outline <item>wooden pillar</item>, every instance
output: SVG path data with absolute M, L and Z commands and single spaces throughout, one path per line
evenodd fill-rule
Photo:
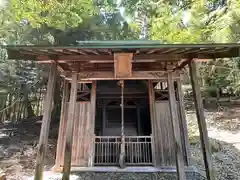
M 89 156 L 88 166 L 91 167 L 93 166 L 94 160 L 94 156 L 95 138 L 94 134 L 95 124 L 95 119 L 96 115 L 95 117 L 96 111 L 96 81 L 92 81 L 91 98 L 91 124 L 90 122 L 91 130 L 90 139 L 91 143 L 89 151 L 90 151 Z
M 156 132 L 154 131 L 156 131 L 155 127 L 156 129 L 155 122 L 155 96 L 154 91 L 153 84 L 152 80 L 148 80 L 148 84 L 149 98 L 150 117 L 151 119 L 151 127 L 152 133 L 151 131 L 152 139 L 152 157 L 153 165 L 156 166 L 157 164 L 155 152 L 155 146 L 156 146 L 155 142 Z
M 190 77 L 193 91 L 193 96 L 196 110 L 196 114 L 199 128 L 201 144 L 203 153 L 203 157 L 206 170 L 206 175 L 208 180 L 212 180 L 214 179 L 212 163 L 211 156 L 211 152 L 208 139 L 208 135 L 207 128 L 205 120 L 203 106 L 201 97 L 201 93 L 199 83 L 199 78 L 198 80 L 196 65 L 194 60 L 192 60 L 189 64 Z
M 168 86 L 169 100 L 170 114 L 172 122 L 173 128 L 174 138 L 175 142 L 176 158 L 176 162 L 178 178 L 180 180 L 185 180 L 186 178 L 184 169 L 184 162 L 182 149 L 181 136 L 179 127 L 179 123 L 177 113 L 176 96 L 175 97 L 174 83 L 171 72 L 168 72 L 168 80 L 167 78 Z
M 188 137 L 187 124 L 185 111 L 184 104 L 184 95 L 183 95 L 181 79 L 177 79 L 177 90 L 179 101 L 179 105 L 180 121 L 179 121 L 181 133 L 181 137 L 183 137 L 183 147 L 185 158 L 184 158 L 186 162 L 185 162 L 188 167 L 190 164 L 189 160 L 190 156 L 190 146 Z
M 125 136 L 124 121 L 124 80 L 120 80 L 121 92 L 121 151 L 120 155 L 119 162 L 121 168 L 124 168 L 125 164 Z
M 63 81 L 63 91 L 61 107 L 61 111 L 60 120 L 58 136 L 57 146 L 56 155 L 55 165 L 53 169 L 56 171 L 58 171 L 60 170 L 61 162 L 63 152 L 63 139 L 64 139 L 63 135 L 64 135 L 63 133 L 65 121 L 65 117 L 64 115 L 66 112 L 67 103 L 69 95 L 69 83 L 65 78 Z
M 66 144 L 64 154 L 64 160 L 63 171 L 63 175 L 62 180 L 69 180 L 71 165 L 72 147 L 73 128 L 74 116 L 75 111 L 76 107 L 77 92 L 77 88 L 78 82 L 77 83 L 78 78 L 77 77 L 77 73 L 73 72 L 72 79 L 71 89 L 69 105 L 68 112 L 68 117 L 66 133 Z
M 44 167 L 44 162 L 47 149 L 49 132 L 50 126 L 51 117 L 52 107 L 53 98 L 56 80 L 57 66 L 57 65 L 58 64 L 55 63 L 51 64 L 48 80 L 47 90 L 46 97 L 44 103 L 44 109 L 42 121 L 40 136 L 38 147 L 36 164 L 34 180 L 42 180 L 43 169 Z

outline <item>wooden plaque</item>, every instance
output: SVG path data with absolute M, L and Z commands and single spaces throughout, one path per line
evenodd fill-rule
M 114 74 L 115 78 L 128 78 L 132 76 L 132 60 L 133 54 L 131 53 L 115 53 L 114 56 Z

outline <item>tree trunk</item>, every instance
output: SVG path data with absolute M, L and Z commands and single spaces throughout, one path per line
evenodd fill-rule
M 33 108 L 32 110 L 32 106 L 29 100 L 28 95 L 28 93 L 24 98 L 25 107 L 27 108 L 27 115 L 28 119 L 30 117 L 36 116 L 34 114 Z
M 8 108 L 6 111 L 6 119 L 9 120 L 10 120 L 11 114 L 11 108 Z M 6 107 L 9 107 L 11 105 L 12 101 L 12 96 L 10 93 L 8 96 L 8 103 L 6 103 Z
M 4 94 L 5 95 L 1 95 L 0 100 L 0 111 L 4 109 L 5 108 L 7 96 Z M 4 116 L 4 112 L 3 110 L 0 114 L 0 121 L 3 121 L 4 119 L 3 120 Z
M 26 109 L 27 107 L 27 115 L 28 119 L 30 117 L 36 116 L 34 114 L 34 112 L 32 108 L 31 102 L 29 100 L 28 91 L 25 84 L 24 86 L 23 84 L 23 88 L 21 89 L 23 89 L 24 97 L 24 104 Z
M 219 102 L 220 98 L 220 88 L 218 86 L 216 89 L 216 94 L 217 104 Z

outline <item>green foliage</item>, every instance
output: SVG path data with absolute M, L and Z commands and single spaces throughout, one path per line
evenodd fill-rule
M 201 0 L 188 0 L 184 1 L 176 0 L 123 0 L 119 1 L 113 0 L 71 0 L 66 1 L 60 0 L 2 0 L 0 4 L 0 44 L 48 44 L 63 45 L 74 44 L 81 40 L 126 40 L 139 39 L 140 35 L 144 28 L 147 28 L 148 38 L 154 40 L 159 40 L 163 43 L 206 43 L 239 42 L 240 36 L 240 0 L 211 0 L 207 1 Z M 224 88 L 235 93 L 240 92 L 240 86 L 239 71 L 240 67 L 239 58 L 231 59 L 218 59 L 206 64 L 200 64 L 201 75 L 206 87 L 211 87 Z M 39 79 L 42 72 L 38 66 L 31 62 L 15 61 L 9 61 L 1 57 L 0 60 L 0 79 L 4 88 L 12 86 L 15 88 L 26 82 L 30 85 L 32 82 Z M 143 23 L 145 16 L 147 19 L 147 25 Z M 1 53 L 5 50 L 1 50 Z
M 17 22 L 22 23 L 25 19 L 33 28 L 40 28 L 44 24 L 48 26 L 63 30 L 69 27 L 76 27 L 83 22 L 83 18 L 87 17 L 95 13 L 94 10 L 92 1 L 86 0 L 65 1 L 55 0 L 44 1 L 36 0 L 26 0 L 22 1 L 16 0 L 11 0 L 11 10 Z

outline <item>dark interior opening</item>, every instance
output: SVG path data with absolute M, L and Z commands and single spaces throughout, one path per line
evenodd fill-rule
M 125 80 L 124 83 L 124 124 L 125 132 L 124 130 L 126 136 L 132 136 L 151 135 L 151 126 L 149 105 L 148 84 L 146 80 Z M 114 80 L 109 81 L 105 80 L 97 82 L 96 105 L 95 130 L 95 136 L 121 136 L 121 88 L 118 81 Z
M 122 145 L 124 145 L 124 163 L 129 166 L 152 165 L 151 142 L 151 126 L 149 104 L 148 82 L 144 80 L 128 80 L 124 82 L 124 91 L 123 95 L 124 103 L 124 144 L 121 135 L 122 130 L 121 127 L 122 120 L 121 107 L 121 86 L 119 85 L 119 81 L 97 81 L 96 103 L 97 102 L 95 122 L 95 149 L 94 166 L 118 166 L 122 150 Z

